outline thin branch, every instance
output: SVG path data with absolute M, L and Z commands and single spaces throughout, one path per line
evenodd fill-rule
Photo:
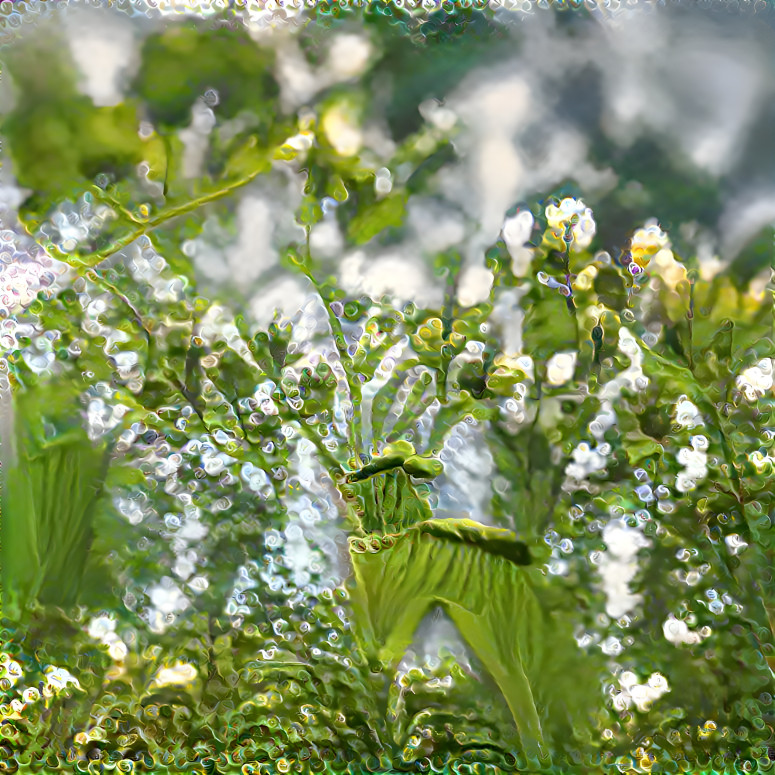
M 82 258 L 72 255 L 60 250 L 50 239 L 40 243 L 48 253 L 72 266 L 90 268 L 95 266 L 149 232 L 170 220 L 193 211 L 206 204 L 223 198 L 253 181 L 265 168 L 261 166 L 246 176 L 230 183 L 219 189 L 179 205 L 170 207 L 162 210 L 153 218 L 138 224 L 136 228 L 119 238 L 109 245 Z
M 132 303 L 127 296 L 120 291 L 117 286 L 106 279 L 95 269 L 89 269 L 85 274 L 86 278 L 95 284 L 104 288 L 114 295 L 129 308 L 134 319 L 144 333 L 148 341 L 150 350 L 152 335 L 151 330 L 145 323 L 140 312 Z
M 693 331 L 694 307 L 694 293 L 695 287 L 693 279 L 690 282 L 690 291 L 689 308 L 687 313 L 688 335 L 689 340 L 688 345 L 688 357 L 689 369 L 693 372 L 694 368 Z
M 203 415 L 197 405 L 195 398 L 180 380 L 179 378 L 167 376 L 167 378 L 170 384 L 177 389 L 190 405 L 199 418 L 205 430 L 209 433 L 209 429 L 208 425 L 204 419 Z
M 144 225 L 144 221 L 133 213 L 120 202 L 112 196 L 105 190 L 97 186 L 92 189 L 95 197 L 119 212 L 128 220 L 138 225 Z

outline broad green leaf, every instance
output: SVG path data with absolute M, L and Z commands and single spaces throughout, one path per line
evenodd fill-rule
M 273 52 L 254 43 L 245 31 L 220 27 L 211 31 L 191 25 L 170 27 L 162 33 L 149 36 L 143 45 L 140 68 L 132 88 L 147 104 L 153 121 L 164 127 L 180 127 L 189 124 L 191 109 L 197 99 L 205 97 L 208 90 L 212 90 L 210 100 L 217 115 L 232 119 L 244 110 L 254 112 L 262 118 L 263 133 L 268 132 L 275 114 L 279 88 L 272 74 Z
M 555 290 L 536 285 L 527 295 L 524 307 L 526 311 L 523 326 L 523 351 L 537 362 L 547 360 L 557 352 L 575 350 L 577 346 L 577 328 L 574 316 L 567 307 L 566 300 Z
M 365 208 L 351 219 L 348 226 L 348 237 L 357 244 L 363 244 L 369 241 L 388 227 L 399 227 L 403 222 L 406 205 L 406 195 L 398 192 L 388 196 L 374 204 Z
M 19 390 L 14 401 L 15 445 L 12 455 L 7 454 L 2 492 L 2 570 L 9 611 L 18 615 L 25 602 L 36 600 L 44 604 L 67 606 L 76 602 L 83 572 L 93 538 L 93 517 L 102 493 L 109 457 L 104 444 L 93 444 L 80 424 L 80 414 L 72 392 L 61 386 L 46 385 Z
M 418 626 L 431 607 L 441 604 L 457 625 L 463 638 L 486 666 L 502 692 L 515 720 L 522 751 L 534 761 L 546 758 L 555 734 L 564 734 L 570 725 L 587 725 L 586 711 L 595 704 L 596 674 L 582 671 L 583 655 L 561 614 L 542 605 L 540 572 L 516 564 L 510 557 L 528 560 L 527 550 L 510 531 L 489 528 L 468 520 L 428 520 L 398 534 L 351 540 L 350 548 L 356 582 L 360 596 L 355 604 L 364 643 L 377 648 L 381 659 L 394 670 L 412 640 Z M 571 663 L 577 667 L 572 677 L 564 672 Z

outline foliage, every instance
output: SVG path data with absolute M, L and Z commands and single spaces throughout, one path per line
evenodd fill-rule
M 358 760 L 370 769 L 434 769 L 478 763 L 517 770 L 678 769 L 769 766 L 775 615 L 771 518 L 772 298 L 730 270 L 703 278 L 691 255 L 681 258 L 655 222 L 631 233 L 626 251 L 602 251 L 594 215 L 581 200 L 560 194 L 513 209 L 484 259 L 493 283 L 486 300 L 461 304 L 463 259 L 456 249 L 431 257 L 447 283 L 441 305 L 422 305 L 346 290 L 331 259 L 315 255 L 311 237 L 333 206 L 347 248 L 388 245 L 401 236 L 410 197 L 433 194 L 438 170 L 456 162 L 455 127 L 443 130 L 391 104 L 395 148 L 342 148 L 332 127 L 355 123 L 360 131 L 376 110 L 376 68 L 323 92 L 295 118 L 281 110 L 271 47 L 227 26 L 190 25 L 151 34 L 126 102 L 100 109 L 80 94 L 59 46 L 25 39 L 7 55 L 9 70 L 25 95 L 1 124 L 18 181 L 32 191 L 20 212 L 24 227 L 70 270 L 20 315 L 3 366 L 13 388 L 17 434 L 3 464 L 4 652 L 0 678 L 3 757 L 50 771 L 65 764 L 231 771 L 318 771 Z M 234 230 L 233 204 L 252 182 L 280 171 L 301 178 L 296 238 L 283 241 L 280 268 L 315 293 L 304 314 L 259 325 L 237 289 L 207 289 L 188 256 L 207 229 Z M 371 9 L 363 18 L 378 60 L 404 80 L 414 61 L 455 62 L 447 87 L 478 57 L 492 20 L 479 10 L 418 19 Z M 437 513 L 461 429 L 478 430 L 492 459 L 491 525 Z M 301 574 L 284 551 L 300 536 L 304 496 L 314 525 L 328 509 L 349 535 L 346 580 L 327 578 L 320 550 Z M 405 659 L 425 616 L 440 605 L 471 651 L 470 668 L 448 652 L 434 664 L 407 669 Z M 619 536 L 641 542 L 636 584 L 647 593 L 622 612 L 606 596 L 599 581 Z M 214 122 L 199 169 L 189 169 L 184 139 L 193 104 Z M 298 35 L 313 59 L 321 30 L 354 30 L 360 16 L 326 19 L 322 5 L 319 22 Z M 301 459 L 313 453 L 319 467 L 311 482 L 302 476 Z M 525 312 L 522 320 L 496 312 L 509 303 Z M 392 171 L 389 192 L 376 185 L 382 168 Z M 516 324 L 521 326 L 521 346 L 509 347 Z

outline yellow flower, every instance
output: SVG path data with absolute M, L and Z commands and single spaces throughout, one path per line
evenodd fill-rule
M 648 265 L 653 257 L 662 250 L 669 248 L 670 242 L 666 233 L 662 231 L 658 224 L 652 222 L 642 228 L 637 230 L 633 236 L 631 242 L 631 253 L 632 259 L 641 269 L 645 269 Z

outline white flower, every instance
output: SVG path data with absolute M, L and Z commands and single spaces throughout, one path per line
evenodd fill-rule
M 31 687 L 24 690 L 22 697 L 25 704 L 33 703 L 40 699 L 40 692 L 35 687 Z
M 69 671 L 64 668 L 50 667 L 46 671 L 47 685 L 55 691 L 59 691 L 71 684 L 81 691 L 80 683 Z
M 766 358 L 761 360 L 758 364 L 745 370 L 737 377 L 736 382 L 737 386 L 744 394 L 747 400 L 752 401 L 763 396 L 773 388 L 773 363 L 771 358 Z
M 113 618 L 106 616 L 101 616 L 92 619 L 89 625 L 88 630 L 89 637 L 104 642 L 108 636 L 114 633 L 116 628 L 116 622 Z
M 19 714 L 23 711 L 25 707 L 25 703 L 20 700 L 16 698 L 11 701 L 11 707 L 15 714 Z
M 178 537 L 187 541 L 198 541 L 204 538 L 208 532 L 208 527 L 195 519 L 187 519 L 183 525 L 177 533 Z
M 684 473 L 679 473 L 676 477 L 676 489 L 682 493 L 686 493 L 696 488 L 697 484 L 697 480 Z
M 666 639 L 675 645 L 687 644 L 691 645 L 700 643 L 703 639 L 703 635 L 698 632 L 689 630 L 688 625 L 683 621 L 679 620 L 671 613 L 663 624 L 663 633 Z
M 193 551 L 189 551 L 177 556 L 173 569 L 175 575 L 184 580 L 189 578 L 194 572 L 196 565 L 196 553 Z
M 620 640 L 613 636 L 609 636 L 601 645 L 602 652 L 608 656 L 617 656 L 623 652 L 624 648 Z
M 731 554 L 735 555 L 743 551 L 748 545 L 748 543 L 744 541 L 740 535 L 735 533 L 727 536 L 726 535 L 725 542 Z
M 638 684 L 638 678 L 634 672 L 628 671 L 624 671 L 619 678 L 619 683 L 622 688 L 628 690 L 634 686 Z
M 126 657 L 128 653 L 128 648 L 122 640 L 117 637 L 109 643 L 108 653 L 113 660 L 117 662 L 123 661 Z
M 21 678 L 23 677 L 23 671 L 21 665 L 17 662 L 11 659 L 5 666 L 5 677 L 10 680 L 12 686 Z
M 162 584 L 157 585 L 150 589 L 148 593 L 150 599 L 153 606 L 163 614 L 169 614 L 180 610 L 184 610 L 188 605 L 189 601 L 177 586 L 173 583 L 169 577 L 165 577 Z
M 196 668 L 192 664 L 177 661 L 174 665 L 160 669 L 154 680 L 154 684 L 159 687 L 171 685 L 185 685 L 189 684 L 195 680 L 197 676 Z
M 677 424 L 685 428 L 691 429 L 703 425 L 704 421 L 697 407 L 685 395 L 680 398 L 675 407 L 675 419 Z
M 667 679 L 661 674 L 655 672 L 648 678 L 648 685 L 653 689 L 664 692 L 669 691 L 669 687 Z
M 618 692 L 613 697 L 613 706 L 616 711 L 621 712 L 625 711 L 632 705 L 632 699 L 628 692 Z
M 577 358 L 577 353 L 573 352 L 566 352 L 564 353 L 557 353 L 550 358 L 546 365 L 547 380 L 551 384 L 556 386 L 561 385 L 571 379 L 573 376 Z
M 639 683 L 638 677 L 632 671 L 625 671 L 618 677 L 621 690 L 613 695 L 613 707 L 620 712 L 629 708 L 634 704 L 639 711 L 644 712 L 648 711 L 653 703 L 663 695 L 670 691 L 667 680 L 660 673 L 653 673 L 646 683 Z
M 707 455 L 700 450 L 688 448 L 681 448 L 677 455 L 678 462 L 685 466 L 688 474 L 704 476 L 707 471 Z

